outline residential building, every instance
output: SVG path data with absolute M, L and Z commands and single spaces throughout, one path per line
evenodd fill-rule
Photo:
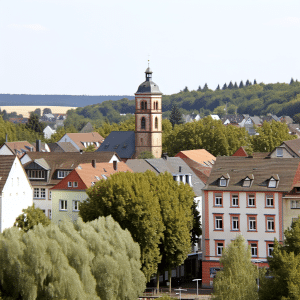
M 57 142 L 70 142 L 78 151 L 83 150 L 89 146 L 94 145 L 97 150 L 105 139 L 97 132 L 89 132 L 87 133 L 67 133 Z
M 204 223 L 203 240 L 202 286 L 211 286 L 216 272 L 220 267 L 219 260 L 225 247 L 238 235 L 242 234 L 251 248 L 252 261 L 258 260 L 262 261 L 261 266 L 268 266 L 267 257 L 272 255 L 275 238 L 282 243 L 284 230 L 290 226 L 292 220 L 297 214 L 297 210 L 294 209 L 295 203 L 292 198 L 297 195 L 297 184 L 300 186 L 299 169 L 300 159 L 292 158 L 270 158 L 234 157 L 217 157 L 204 191 L 203 212 L 202 225 Z
M 18 141 L 16 142 L 6 142 L 1 146 L 0 151 L 0 155 L 16 155 L 20 157 L 21 156 L 25 153 L 27 152 L 31 152 L 36 151 L 36 149 L 33 145 L 26 141 Z
M 79 203 L 82 202 L 88 198 L 86 191 L 86 189 L 92 186 L 101 179 L 106 180 L 111 175 L 118 172 L 134 172 L 123 162 L 114 161 L 110 163 L 98 163 L 94 160 L 90 163 L 80 164 L 63 179 L 51 189 L 52 193 L 52 221 L 57 224 L 63 220 L 69 220 L 73 221 L 77 220 L 79 211 Z
M 206 150 L 204 149 L 196 149 L 194 150 L 187 150 L 181 151 L 175 155 L 175 157 L 179 157 L 183 159 L 186 158 L 188 158 L 204 166 L 208 167 L 212 167 L 216 159 L 216 157 L 214 156 Z
M 269 155 L 272 158 L 276 157 L 281 158 L 290 158 L 294 157 L 296 158 L 300 157 L 300 139 L 295 139 L 293 140 L 285 141 L 279 146 L 274 149 Z
M 113 161 L 120 162 L 120 159 L 115 152 L 87 152 L 81 153 L 79 152 L 71 154 L 67 152 L 62 153 L 48 152 L 50 153 L 36 152 L 30 152 L 22 156 L 21 161 L 25 169 L 33 188 L 33 202 L 35 206 L 43 210 L 46 215 L 51 219 L 52 215 L 52 195 L 51 188 L 61 181 L 64 178 L 81 163 L 91 163 L 93 159 L 98 162 L 108 162 L 113 163 Z
M 32 197 L 32 187 L 28 179 L 20 161 L 17 156 L 9 155 L 1 155 L 0 158 L 0 215 L 0 234 L 5 229 L 13 226 L 16 219 L 21 213 L 22 215 L 22 210 L 33 204 Z
M 48 124 L 44 129 L 44 131 L 43 129 L 44 138 L 49 139 L 50 139 L 53 134 L 56 133 L 56 130 L 52 129 Z
M 54 143 L 49 143 L 48 146 L 50 150 L 50 152 L 79 152 L 77 148 L 74 147 L 72 143 L 68 142 L 58 142 Z

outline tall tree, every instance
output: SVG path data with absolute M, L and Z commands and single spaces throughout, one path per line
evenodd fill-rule
M 254 79 L 254 83 L 252 84 L 256 85 L 257 83 L 256 79 Z
M 243 81 L 241 81 L 239 85 L 239 88 L 243 88 L 244 86 Z
M 183 89 L 183 92 L 189 92 L 189 90 L 187 86 Z
M 209 90 L 207 83 L 206 82 L 202 90 L 204 92 L 205 92 Z
M 13 299 L 100 299 L 106 300 L 113 299 L 125 300 L 130 299 L 137 299 L 139 295 L 145 288 L 145 278 L 140 269 L 140 252 L 139 245 L 135 243 L 127 230 L 123 230 L 111 217 L 97 219 L 92 222 L 85 223 L 80 219 L 74 224 L 70 222 L 62 222 L 59 226 L 52 224 L 46 227 L 39 224 L 27 233 L 14 227 L 6 230 L 0 236 L 0 258 L 2 271 L 0 273 L 0 289 L 4 298 L 9 297 Z
M 43 111 L 43 115 L 48 114 L 52 114 L 52 110 L 49 108 L 44 108 Z
M 201 86 L 199 84 L 197 91 L 202 91 Z
M 245 85 L 246 87 L 250 85 L 250 80 L 249 82 L 248 78 Z
M 291 77 L 290 85 L 294 83 L 294 79 L 292 78 Z
M 169 119 L 171 123 L 173 128 L 174 128 L 175 124 L 177 124 L 178 125 L 183 123 L 182 116 L 182 115 L 178 108 L 176 104 L 173 104 L 172 110 L 170 115 L 169 118 Z
M 215 91 L 220 90 L 220 88 L 219 83 L 216 89 L 217 90 Z
M 233 89 L 234 85 L 233 87 L 233 84 L 231 80 L 228 86 L 228 89 Z
M 33 113 L 37 114 L 40 118 L 41 116 L 41 109 L 40 108 L 36 108 Z
M 227 88 L 227 84 L 225 82 L 222 88 L 222 90 L 226 90 Z
M 26 124 L 26 128 L 30 129 L 38 133 L 42 133 L 45 126 L 39 121 L 39 118 L 37 114 L 33 113 L 31 113 L 29 118 Z
M 245 239 L 240 235 L 234 240 L 224 249 L 220 262 L 223 267 L 223 270 L 218 272 L 214 282 L 214 299 L 219 300 L 232 300 L 249 299 L 253 300 L 258 299 L 258 293 L 256 281 L 258 274 L 256 267 L 251 263 L 251 253 L 249 247 L 245 244 Z
M 236 81 L 233 88 L 235 89 L 238 89 L 238 86 Z

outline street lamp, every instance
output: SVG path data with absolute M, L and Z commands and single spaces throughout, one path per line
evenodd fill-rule
M 179 294 L 180 298 L 180 300 L 181 300 L 181 291 L 186 291 L 188 290 L 184 289 L 178 288 L 180 289 L 175 289 L 175 291 L 179 291 L 180 292 L 175 294 Z
M 191 281 L 196 281 L 197 283 L 197 297 L 198 295 L 198 281 L 201 281 L 203 279 L 194 279 Z

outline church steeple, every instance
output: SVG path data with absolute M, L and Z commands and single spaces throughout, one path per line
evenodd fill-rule
M 145 72 L 146 76 L 146 81 L 152 81 L 152 71 L 149 66 L 148 67 Z

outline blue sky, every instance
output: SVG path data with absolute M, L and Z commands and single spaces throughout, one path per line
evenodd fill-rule
M 186 86 L 192 90 L 207 83 L 210 88 L 215 89 L 218 84 L 250 80 L 264 83 L 289 82 L 291 77 L 300 80 L 300 0 L 294 0 L 226 0 L 106 0 L 0 0 L 0 93 L 23 94 L 122 95 L 134 95 L 139 84 L 144 81 L 144 73 L 149 55 L 154 80 L 164 94 L 177 93 Z

